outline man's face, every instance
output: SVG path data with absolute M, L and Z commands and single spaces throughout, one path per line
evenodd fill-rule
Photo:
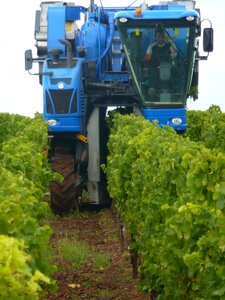
M 163 45 L 164 43 L 164 37 L 162 33 L 158 32 L 156 32 L 155 39 L 156 37 L 156 41 L 159 45 Z

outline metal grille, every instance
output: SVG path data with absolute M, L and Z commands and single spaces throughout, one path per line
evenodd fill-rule
M 69 110 L 71 98 L 73 91 L 73 89 L 69 89 L 71 90 L 49 90 L 50 94 L 54 107 L 55 113 L 58 114 L 65 114 L 69 113 Z
M 47 113 L 51 114 L 55 113 L 57 114 L 61 114 L 76 113 L 77 111 L 77 90 L 73 95 L 74 89 L 69 89 L 71 90 L 52 90 L 46 91 L 46 107 Z
M 77 111 L 77 91 L 76 91 L 73 96 L 71 107 L 71 113 L 76 113 Z
M 48 93 L 46 90 L 46 105 L 47 113 L 52 114 L 53 114 L 53 109 L 52 104 Z

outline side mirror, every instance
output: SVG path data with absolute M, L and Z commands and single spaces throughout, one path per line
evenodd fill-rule
M 206 52 L 212 52 L 213 50 L 213 28 L 205 28 L 203 31 L 203 50 Z
M 25 70 L 29 70 L 32 69 L 33 64 L 32 51 L 33 50 L 26 50 L 25 53 Z

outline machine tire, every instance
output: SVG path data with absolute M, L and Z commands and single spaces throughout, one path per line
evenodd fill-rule
M 75 180 L 74 175 L 75 163 L 73 154 L 68 153 L 58 150 L 56 150 L 51 160 L 52 166 L 52 170 L 61 174 L 64 178 L 63 182 L 53 181 L 51 184 L 51 205 L 52 211 L 56 214 L 62 215 L 70 212 L 73 207 L 74 207 L 75 203 L 75 188 L 74 184 Z

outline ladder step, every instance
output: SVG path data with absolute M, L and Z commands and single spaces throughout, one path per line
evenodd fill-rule
M 120 50 L 113 50 L 112 53 L 114 55 L 121 55 L 122 53 L 122 51 Z
M 114 36 L 113 38 L 113 42 L 114 41 L 120 42 L 121 40 L 120 36 Z

